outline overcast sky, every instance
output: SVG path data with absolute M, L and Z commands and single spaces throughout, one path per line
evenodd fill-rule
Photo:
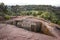
M 2 2 L 6 4 L 4 5 L 34 5 L 32 4 L 37 5 L 51 5 L 56 6 L 60 6 L 60 0 L 0 0 L 0 4 Z

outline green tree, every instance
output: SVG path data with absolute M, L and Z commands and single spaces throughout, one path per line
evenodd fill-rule
M 1 16 L 5 16 L 3 15 L 7 14 L 8 10 L 7 12 L 7 6 L 4 5 L 4 3 L 0 3 L 0 12 L 2 13 Z

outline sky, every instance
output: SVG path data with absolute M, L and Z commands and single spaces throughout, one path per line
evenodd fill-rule
M 60 0 L 0 0 L 0 4 L 2 2 L 6 5 L 49 5 L 56 6 L 60 6 Z

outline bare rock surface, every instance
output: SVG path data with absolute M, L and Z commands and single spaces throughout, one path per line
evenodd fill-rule
M 0 24 L 0 40 L 60 40 L 60 38 L 53 37 L 39 33 L 36 33 L 28 31 L 24 29 L 19 28 L 15 26 L 6 24 Z
M 39 18 L 36 18 L 32 16 L 18 16 L 17 18 L 11 19 L 11 20 L 5 21 L 10 24 L 12 23 L 12 24 L 20 27 L 22 27 L 26 29 L 36 32 L 39 29 L 39 32 L 42 31 L 44 34 L 51 35 L 51 36 L 59 37 L 60 36 L 60 33 L 59 32 L 60 30 L 57 29 L 56 27 L 58 27 L 58 26 L 56 26 L 55 24 L 51 24 L 52 23 L 41 18 L 39 19 Z M 60 26 L 59 27 L 60 27 Z

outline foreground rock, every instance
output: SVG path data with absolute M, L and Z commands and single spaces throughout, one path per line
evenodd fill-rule
M 6 23 L 15 25 L 21 28 L 21 27 L 28 30 L 41 33 L 45 34 L 56 37 L 59 37 L 60 35 L 59 30 L 60 32 L 60 30 L 57 29 L 59 26 L 56 25 L 51 23 L 50 22 L 43 19 L 39 19 L 34 17 L 28 16 L 20 17 L 22 16 L 15 18 L 16 19 L 8 20 Z M 56 27 L 57 27 L 57 28 L 56 29 Z M 60 29 L 60 28 L 59 27 L 59 29 Z
M 42 34 L 34 33 L 35 32 L 30 32 L 26 30 L 22 29 L 12 25 L 4 24 L 0 24 L 0 40 L 60 40 L 60 39 L 55 37 L 56 38 Z

